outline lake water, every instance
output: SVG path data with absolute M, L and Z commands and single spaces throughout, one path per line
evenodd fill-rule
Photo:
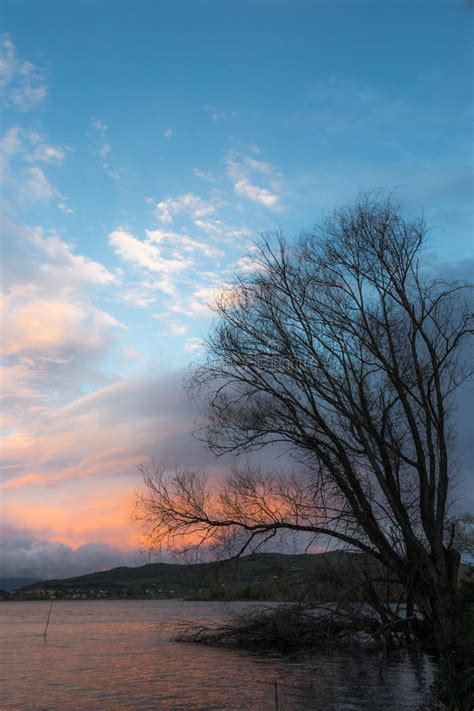
M 425 698 L 433 677 L 433 666 L 425 656 L 398 655 L 381 665 L 378 656 L 336 654 L 301 662 L 274 656 L 170 642 L 182 621 L 223 620 L 231 609 L 249 607 L 256 603 L 220 603 L 138 600 L 134 601 L 58 601 L 54 603 L 47 639 L 43 634 L 49 608 L 49 602 L 9 602 L 0 604 L 1 655 L 0 706 L 2 710 L 57 711 L 139 711 L 152 709 L 241 711 L 248 709 L 275 711 L 275 680 L 279 696 L 278 711 L 307 709 L 328 710 L 371 709 L 418 709 Z

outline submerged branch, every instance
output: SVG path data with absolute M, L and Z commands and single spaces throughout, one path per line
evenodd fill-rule
M 175 637 L 175 641 L 229 646 L 253 650 L 272 651 L 284 654 L 302 652 L 315 652 L 343 646 L 350 647 L 379 648 L 389 645 L 400 646 L 415 641 L 414 627 L 417 623 L 416 618 L 403 618 L 394 615 L 389 621 L 381 619 L 359 605 L 346 606 L 342 611 L 340 607 L 326 605 L 286 604 L 271 608 L 265 607 L 235 615 L 227 624 L 215 625 L 184 625 L 180 633 Z

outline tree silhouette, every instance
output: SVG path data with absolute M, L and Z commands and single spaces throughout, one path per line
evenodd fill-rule
M 423 219 L 407 220 L 391 199 L 369 194 L 360 197 L 356 204 L 339 209 L 312 232 L 291 243 L 280 235 L 263 239 L 254 257 L 255 271 L 239 276 L 216 304 L 218 320 L 208 339 L 208 359 L 193 374 L 191 386 L 206 402 L 205 440 L 215 453 L 240 453 L 283 443 L 297 463 L 291 476 L 270 475 L 248 469 L 237 470 L 217 485 L 198 472 L 169 472 L 166 467 L 147 465 L 143 470 L 146 486 L 140 505 L 141 516 L 149 523 L 150 546 L 176 544 L 177 538 L 192 545 L 231 543 L 235 555 L 254 550 L 280 531 L 297 531 L 334 540 L 375 559 L 404 590 L 405 612 L 378 600 L 374 604 L 391 620 L 416 620 L 416 631 L 444 639 L 455 600 L 460 557 L 454 546 L 455 526 L 448 518 L 451 472 L 453 394 L 469 373 L 462 356 L 466 339 L 473 331 L 465 284 L 444 282 L 431 276 L 424 263 L 427 229 Z

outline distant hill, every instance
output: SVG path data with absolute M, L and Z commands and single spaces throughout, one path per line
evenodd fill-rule
M 0 577 L 0 590 L 16 590 L 32 584 L 38 582 L 38 578 L 26 577 L 6 577 L 4 578 Z
M 121 567 L 71 578 L 50 580 L 35 583 L 22 589 L 17 595 L 30 598 L 52 593 L 59 597 L 73 598 L 90 597 L 150 597 L 204 599 L 248 599 L 291 600 L 306 595 L 321 597 L 322 588 L 326 590 L 333 580 L 335 572 L 341 573 L 355 566 L 359 570 L 367 556 L 341 551 L 332 551 L 324 554 L 291 555 L 275 553 L 261 553 L 243 557 L 236 561 L 189 564 L 154 563 L 137 567 Z

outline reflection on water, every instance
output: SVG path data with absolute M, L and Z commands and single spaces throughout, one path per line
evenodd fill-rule
M 432 663 L 425 657 L 398 656 L 381 666 L 378 657 L 338 654 L 300 662 L 236 651 L 169 642 L 181 621 L 215 620 L 224 618 L 229 611 L 229 604 L 170 601 L 59 601 L 54 603 L 47 639 L 43 637 L 49 606 L 48 602 L 7 602 L 0 605 L 2 671 L 0 680 L 1 692 L 0 707 L 6 711 L 17 709 L 32 711 L 61 710 L 145 711 L 149 709 L 240 710 L 249 709 L 274 711 L 275 707 L 275 680 L 278 684 L 279 710 L 328 709 L 417 709 L 425 696 L 433 677 Z M 235 603 L 232 607 L 241 609 L 255 603 Z

